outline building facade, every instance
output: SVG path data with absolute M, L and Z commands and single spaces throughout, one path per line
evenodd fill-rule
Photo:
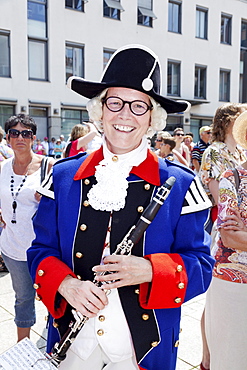
M 247 102 L 247 0 L 67 0 L 0 0 L 0 126 L 10 115 L 22 112 L 32 115 L 38 124 L 37 138 L 57 136 L 64 134 L 66 138 L 75 124 L 88 119 L 86 108 L 87 100 L 68 89 L 66 85 L 67 78 L 73 74 L 88 79 L 98 81 L 108 60 L 114 51 L 121 46 L 132 43 L 142 44 L 151 48 L 159 57 L 162 69 L 162 92 L 164 96 L 179 100 L 188 100 L 191 104 L 190 112 L 168 115 L 167 130 L 172 132 L 175 127 L 183 126 L 185 132 L 192 131 L 197 139 L 200 126 L 211 124 L 215 110 L 225 102 Z

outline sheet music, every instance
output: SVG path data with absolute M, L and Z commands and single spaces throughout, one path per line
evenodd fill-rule
M 29 369 L 36 370 L 53 370 L 57 368 L 54 365 L 50 363 L 42 353 L 28 338 L 25 338 L 19 342 L 4 353 L 0 355 L 0 370 L 21 370 L 21 369 L 25 370 Z

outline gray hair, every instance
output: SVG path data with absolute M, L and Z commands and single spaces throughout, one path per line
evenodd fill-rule
M 165 109 L 151 97 L 149 95 L 149 98 L 153 107 L 151 111 L 151 126 L 146 134 L 150 137 L 153 136 L 156 131 L 160 131 L 164 129 L 166 125 L 167 113 Z M 94 121 L 100 131 L 104 130 L 103 129 L 102 124 L 102 109 L 103 107 L 102 100 L 106 95 L 108 89 L 105 89 L 97 96 L 89 100 L 87 104 L 87 108 L 90 120 Z

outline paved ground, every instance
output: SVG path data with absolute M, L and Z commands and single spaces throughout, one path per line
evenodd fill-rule
M 200 320 L 205 301 L 205 295 L 201 295 L 183 305 L 182 310 L 182 316 L 181 325 L 182 331 L 180 335 L 180 343 L 178 353 L 178 360 L 176 370 L 186 370 L 199 369 L 199 365 L 201 361 L 201 351 Z M 11 347 L 16 343 L 16 328 L 13 320 L 14 308 L 14 296 L 11 285 L 10 277 L 8 273 L 0 273 L 0 339 L 0 354 Z M 46 323 L 45 318 L 47 314 L 45 306 L 40 302 L 36 301 L 37 322 L 33 327 L 31 333 L 31 341 L 37 345 L 43 351 L 45 351 L 47 330 L 45 328 Z

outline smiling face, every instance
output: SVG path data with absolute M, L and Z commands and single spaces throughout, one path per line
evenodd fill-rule
M 125 104 L 122 110 L 115 112 L 110 111 L 103 103 L 103 115 L 102 120 L 104 132 L 108 149 L 115 154 L 125 154 L 136 148 L 140 145 L 142 137 L 147 131 L 150 125 L 151 117 L 150 109 L 144 115 L 140 116 L 133 114 L 130 110 L 129 104 Z M 106 99 L 108 96 L 115 97 L 120 97 L 122 100 L 130 102 L 136 100 L 142 101 L 150 105 L 149 97 L 145 94 L 136 90 L 125 88 L 108 88 Z

